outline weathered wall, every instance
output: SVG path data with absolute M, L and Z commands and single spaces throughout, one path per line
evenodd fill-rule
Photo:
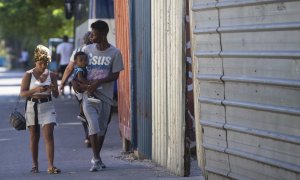
M 284 1 L 266 0 L 262 1 L 252 0 L 243 1 L 229 0 L 193 0 L 192 5 L 193 57 L 194 63 L 195 107 L 198 150 L 199 163 L 209 179 L 224 177 L 240 179 L 300 179 L 300 165 L 300 114 L 300 65 L 299 61 L 300 55 L 300 2 L 290 0 Z
M 184 176 L 184 157 L 185 113 L 185 59 L 183 56 L 184 49 L 183 44 L 185 43 L 184 38 L 184 14 L 185 2 L 178 0 L 166 0 L 162 1 L 151 1 L 151 25 L 152 61 L 152 135 L 152 160 L 161 165 L 166 167 L 178 175 Z

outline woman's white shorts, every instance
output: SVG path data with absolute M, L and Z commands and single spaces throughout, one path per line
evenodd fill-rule
M 56 113 L 53 102 L 51 101 L 47 101 L 49 102 L 37 103 L 38 124 L 43 126 L 46 124 L 55 123 L 56 125 Z M 35 102 L 29 101 L 27 101 L 26 113 L 25 114 L 26 122 L 26 126 L 30 126 L 35 125 L 35 117 L 34 106 Z

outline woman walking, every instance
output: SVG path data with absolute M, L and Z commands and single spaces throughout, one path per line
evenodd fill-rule
M 42 126 L 42 130 L 45 142 L 47 158 L 48 160 L 48 168 L 47 172 L 51 174 L 56 174 L 60 173 L 60 169 L 56 168 L 53 164 L 54 158 L 54 138 L 53 133 L 54 129 L 54 125 L 56 125 L 56 114 L 52 100 L 52 96 L 56 98 L 59 95 L 56 75 L 47 69 L 48 64 L 51 60 L 49 53 L 49 49 L 42 45 L 38 45 L 34 52 L 34 57 L 35 67 L 25 73 L 22 80 L 21 87 L 20 96 L 26 99 L 26 111 L 25 115 L 26 119 L 26 125 L 30 132 L 30 147 L 32 156 L 33 164 L 31 171 L 33 173 L 39 173 L 38 158 L 38 147 L 40 136 L 40 126 Z

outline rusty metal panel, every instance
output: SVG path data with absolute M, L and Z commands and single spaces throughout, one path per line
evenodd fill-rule
M 184 14 L 185 2 L 178 0 L 168 0 L 164 1 L 151 1 L 152 11 L 151 15 L 152 21 L 152 85 L 152 91 L 153 137 L 152 159 L 159 164 L 166 167 L 176 174 L 183 176 L 184 174 L 184 147 L 185 125 L 185 62 L 183 58 L 183 53 L 185 49 L 183 45 L 185 42 L 183 37 L 184 27 Z
M 267 0 L 258 1 L 254 0 L 241 1 L 231 0 L 207 1 L 194 0 L 191 8 L 193 12 L 191 25 L 193 33 L 193 40 L 192 45 L 194 54 L 193 58 L 195 63 L 194 73 L 195 97 L 195 112 L 197 136 L 198 157 L 201 169 L 205 169 L 207 178 L 213 177 L 212 173 L 225 178 L 244 179 L 300 179 L 300 159 L 298 155 L 300 148 L 300 70 L 300 22 L 300 1 L 290 0 L 285 1 Z M 228 168 L 224 168 L 224 163 L 218 165 L 218 160 L 223 163 L 227 156 Z M 217 158 L 221 152 L 223 158 Z M 208 152 L 216 155 L 207 156 Z
M 151 95 L 151 1 L 145 1 L 131 0 L 131 11 L 130 15 L 131 25 L 131 36 L 133 72 L 132 75 L 133 99 L 134 104 L 133 107 L 133 122 L 136 129 L 136 147 L 138 151 L 140 156 L 144 158 L 151 159 L 152 143 L 152 130 Z
M 129 26 L 129 11 L 128 0 L 119 0 L 114 2 L 115 4 L 114 9 L 115 7 L 115 17 L 116 27 L 115 31 L 116 37 L 116 45 L 120 50 L 122 54 L 124 66 L 124 70 L 120 74 L 118 81 L 118 106 L 119 122 L 119 126 L 120 132 L 122 137 L 128 140 L 131 140 L 131 121 L 130 108 L 131 110 L 130 95 L 131 97 L 130 90 L 130 55 Z

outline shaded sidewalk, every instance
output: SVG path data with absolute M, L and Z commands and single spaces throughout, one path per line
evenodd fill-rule
M 94 172 L 88 172 L 91 165 L 90 161 L 92 156 L 91 149 L 87 148 L 84 143 L 84 133 L 83 128 L 80 122 L 76 117 L 78 112 L 78 104 L 75 99 L 65 96 L 54 99 L 55 106 L 57 111 L 58 124 L 55 129 L 55 165 L 61 169 L 63 173 L 56 175 L 50 175 L 46 173 L 47 165 L 43 136 L 41 136 L 39 148 L 39 168 L 41 172 L 37 174 L 28 173 L 31 168 L 31 156 L 29 146 L 29 134 L 28 130 L 24 131 L 17 131 L 11 128 L 8 122 L 9 113 L 14 106 L 17 99 L 17 94 L 19 91 L 18 81 L 20 83 L 22 73 L 17 73 L 9 77 L 0 79 L 0 89 L 6 88 L 11 92 L 18 92 L 6 95 L 0 94 L 0 116 L 3 118 L 0 122 L 0 159 L 2 163 L 0 165 L 0 179 L 91 179 L 126 179 L 130 180 L 137 179 L 202 179 L 197 173 L 192 174 L 195 177 L 179 177 L 172 174 L 166 169 L 155 164 L 148 160 L 141 161 L 135 159 L 129 154 L 122 153 L 122 143 L 118 127 L 118 114 L 114 112 L 104 144 L 101 156 L 103 161 L 108 167 L 102 171 Z M 24 101 L 21 102 L 20 107 L 24 107 Z M 15 78 L 15 82 L 11 81 Z

